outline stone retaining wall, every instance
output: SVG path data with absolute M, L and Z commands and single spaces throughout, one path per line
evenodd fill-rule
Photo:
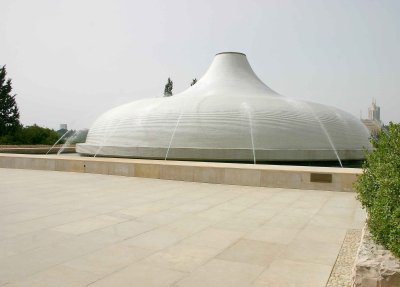
M 322 190 L 341 191 L 353 191 L 352 185 L 357 175 L 361 173 L 361 169 L 345 168 L 311 167 L 243 164 L 200 162 L 151 160 L 108 158 L 75 157 L 69 156 L 0 154 L 0 167 L 7 168 L 32 169 L 59 171 L 79 172 L 140 177 L 172 180 L 252 186 Z

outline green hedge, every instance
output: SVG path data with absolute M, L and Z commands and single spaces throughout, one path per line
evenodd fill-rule
M 355 187 L 358 193 L 358 198 L 368 213 L 368 226 L 375 240 L 383 245 L 393 253 L 400 257 L 400 124 L 396 124 L 390 123 L 387 129 L 383 129 L 378 136 L 378 138 L 371 141 L 375 149 L 371 152 L 366 152 L 366 158 L 363 167 L 363 171 L 362 175 L 358 177 Z

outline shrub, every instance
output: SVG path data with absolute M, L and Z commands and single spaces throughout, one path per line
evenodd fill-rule
M 372 152 L 366 152 L 365 161 L 363 165 L 363 171 L 362 175 L 358 177 L 355 187 L 358 193 L 358 198 L 367 211 L 368 215 L 367 223 L 372 235 L 376 241 L 384 246 L 400 258 L 400 124 L 390 123 L 387 129 L 381 131 L 377 138 L 371 141 L 374 148 Z

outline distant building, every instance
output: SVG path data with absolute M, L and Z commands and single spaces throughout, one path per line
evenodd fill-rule
M 68 130 L 67 125 L 68 124 L 60 124 L 60 130 Z
M 376 101 L 377 100 L 373 99 L 372 104 L 368 109 L 368 119 L 361 119 L 361 120 L 368 129 L 371 135 L 371 136 L 376 137 L 380 131 L 383 125 L 380 119 L 380 107 L 376 105 Z
M 371 120 L 379 122 L 381 122 L 380 117 L 380 107 L 376 105 L 376 101 L 377 100 L 373 99 L 372 104 L 368 109 L 368 119 Z

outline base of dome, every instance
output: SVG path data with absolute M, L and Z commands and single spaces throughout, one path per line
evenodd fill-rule
M 76 150 L 79 154 L 89 156 L 119 157 L 130 158 L 160 159 L 179 160 L 204 161 L 239 162 L 253 162 L 255 156 L 256 162 L 283 162 L 288 161 L 292 162 L 299 161 L 337 161 L 337 154 L 341 161 L 348 160 L 362 160 L 364 157 L 364 151 L 361 149 L 338 150 L 336 151 L 323 149 L 307 150 L 295 149 L 297 150 L 266 150 L 256 149 L 253 154 L 253 149 L 218 149 L 178 148 L 150 147 L 135 147 L 97 146 L 84 143 L 76 145 Z

